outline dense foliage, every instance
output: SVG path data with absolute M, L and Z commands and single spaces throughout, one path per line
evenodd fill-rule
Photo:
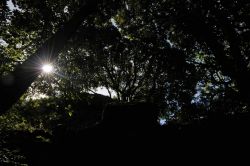
M 39 130 L 51 133 L 56 126 L 64 125 L 69 129 L 80 130 L 97 123 L 101 120 L 103 111 L 109 103 L 133 103 L 144 102 L 153 103 L 160 112 L 159 116 L 165 120 L 184 124 L 205 118 L 212 113 L 223 115 L 231 115 L 249 111 L 250 89 L 250 72 L 249 59 L 250 47 L 249 43 L 250 25 L 250 3 L 246 0 L 154 0 L 101 0 L 97 1 L 63 0 L 54 1 L 50 0 L 2 0 L 0 4 L 0 76 L 4 78 L 33 55 L 39 48 L 43 48 L 45 42 L 53 38 L 59 29 L 64 29 L 67 22 L 72 19 L 77 19 L 75 15 L 82 6 L 94 1 L 98 7 L 90 13 L 73 33 L 56 59 L 53 55 L 45 55 L 47 59 L 54 67 L 54 72 L 50 74 L 42 73 L 13 107 L 6 113 L 0 116 L 0 136 L 2 131 L 21 130 L 32 132 Z M 15 80 L 11 77 L 6 77 L 0 85 L 10 84 Z M 98 95 L 100 87 L 106 90 L 107 97 Z M 37 57 L 37 61 L 33 62 L 35 66 L 40 67 L 42 57 Z M 0 95 L 2 103 L 6 102 L 5 96 Z M 53 50 L 56 44 L 48 46 Z M 28 78 L 25 72 L 22 77 Z M 6 149 L 0 153 L 6 153 Z M 24 156 L 19 156 L 22 160 Z
M 72 37 L 54 64 L 57 71 L 52 75 L 42 75 L 33 84 L 31 90 L 52 97 L 58 97 L 76 99 L 86 92 L 94 92 L 95 88 L 102 87 L 106 88 L 110 96 L 123 102 L 140 101 L 156 102 L 168 118 L 180 118 L 189 119 L 198 118 L 208 111 L 220 111 L 227 112 L 248 111 L 249 94 L 248 79 L 249 75 L 248 56 L 249 49 L 248 38 L 248 2 L 242 1 L 219 1 L 215 0 L 207 2 L 201 0 L 184 2 L 167 0 L 157 1 L 140 1 L 128 0 L 126 1 L 104 1 L 100 3 L 98 9 L 85 20 Z M 47 39 L 51 37 L 56 30 L 72 17 L 82 3 L 78 1 L 60 1 L 56 2 L 50 1 L 19 1 L 12 1 L 12 8 L 5 0 L 1 5 L 1 65 L 0 70 L 2 75 L 12 70 L 18 64 L 23 62 Z

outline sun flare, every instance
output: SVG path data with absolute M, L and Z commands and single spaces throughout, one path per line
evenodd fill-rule
M 53 66 L 50 64 L 45 64 L 42 66 L 42 70 L 43 72 L 48 74 L 53 72 Z

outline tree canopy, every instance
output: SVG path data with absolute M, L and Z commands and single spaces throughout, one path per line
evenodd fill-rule
M 161 148 L 171 153 L 171 145 L 179 152 L 173 155 L 180 156 L 180 146 L 185 154 L 196 144 L 203 150 L 207 142 L 216 141 L 213 151 L 221 147 L 221 143 L 231 148 L 234 142 L 239 147 L 245 147 L 249 141 L 248 135 L 250 114 L 250 63 L 249 59 L 250 47 L 250 1 L 244 0 L 87 0 L 1 0 L 0 6 L 0 164 L 23 165 L 27 163 L 31 165 L 47 165 L 61 161 L 64 166 L 67 160 L 74 162 L 77 156 L 82 161 L 94 156 L 96 159 L 107 154 L 109 158 L 118 155 L 130 159 L 131 154 L 137 156 L 142 153 L 143 159 L 150 154 L 156 153 Z M 44 65 L 52 65 L 47 72 L 43 71 Z M 182 148 L 184 144 L 191 146 Z
M 132 102 L 145 101 L 157 104 L 161 111 L 162 115 L 169 119 L 183 121 L 203 118 L 209 112 L 219 112 L 228 113 L 243 112 L 249 110 L 250 89 L 249 52 L 249 15 L 248 8 L 250 3 L 244 0 L 240 1 L 235 0 L 223 1 L 213 0 L 209 1 L 201 0 L 193 0 L 185 1 L 175 0 L 145 1 L 123 0 L 83 1 L 72 0 L 48 1 L 33 1 L 14 0 L 1 2 L 0 58 L 0 72 L 2 76 L 1 88 L 1 106 L 8 102 L 12 104 L 30 87 L 27 93 L 40 93 L 50 97 L 61 97 L 71 99 L 80 99 L 83 93 L 96 93 L 96 89 L 102 87 L 108 92 L 109 96 L 118 102 Z M 55 73 L 48 75 L 41 73 L 39 68 L 43 61 L 52 62 L 55 68 Z M 31 68 L 21 68 L 26 65 Z

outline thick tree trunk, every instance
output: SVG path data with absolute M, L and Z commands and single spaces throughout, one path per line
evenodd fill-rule
M 85 5 L 81 8 L 79 12 L 74 15 L 71 20 L 70 20 L 49 39 L 32 55 L 23 63 L 15 68 L 15 70 L 7 75 L 1 78 L 0 83 L 0 114 L 4 113 L 7 110 L 19 99 L 41 72 L 41 64 L 47 61 L 53 62 L 55 60 L 67 41 L 76 30 L 86 17 L 96 9 L 97 5 L 100 0 L 88 0 Z

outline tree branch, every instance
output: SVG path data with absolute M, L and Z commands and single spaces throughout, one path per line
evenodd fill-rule
M 1 78 L 0 83 L 0 114 L 4 113 L 7 110 L 17 101 L 28 88 L 41 72 L 40 68 L 39 63 L 43 63 L 47 61 L 53 62 L 58 56 L 58 55 L 63 48 L 65 44 L 71 36 L 76 30 L 86 17 L 96 9 L 97 5 L 101 0 L 88 0 L 84 6 L 74 15 L 70 21 L 69 21 L 60 29 L 49 39 L 32 55 L 23 63 L 15 68 L 15 70 L 8 75 Z

